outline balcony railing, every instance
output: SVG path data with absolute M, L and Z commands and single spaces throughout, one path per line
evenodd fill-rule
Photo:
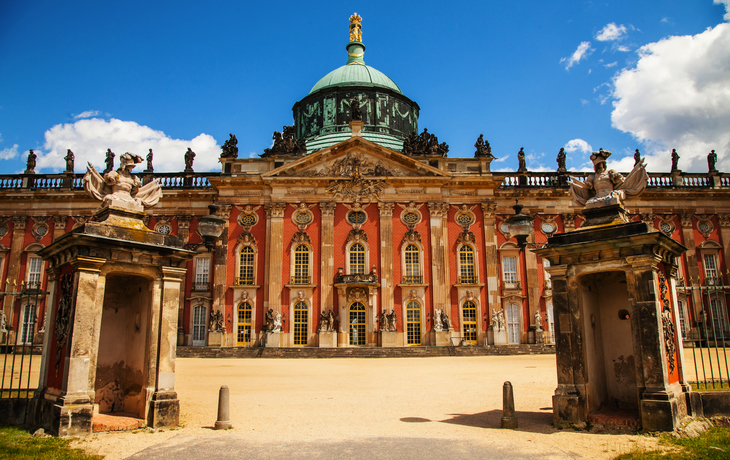
M 364 273 L 362 274 L 338 275 L 336 281 L 338 283 L 378 283 L 377 275 L 373 273 L 367 274 Z
M 422 284 L 423 282 L 423 276 L 421 275 L 404 275 L 402 278 L 402 284 Z
M 253 276 L 247 276 L 245 277 L 237 277 L 235 280 L 235 285 L 240 286 L 247 286 L 254 285 L 254 280 Z
M 464 275 L 462 276 L 458 276 L 457 279 L 458 284 L 476 284 L 478 283 L 476 275 Z
M 210 283 L 208 282 L 194 282 L 193 285 L 193 290 L 196 291 L 206 291 L 210 289 Z
M 64 174 L 34 174 L 0 175 L 0 190 L 31 189 L 41 190 L 46 189 L 60 189 L 83 190 L 83 174 Z M 208 177 L 217 177 L 221 173 L 213 172 L 189 173 L 146 173 L 140 172 L 135 174 L 145 184 L 156 178 L 163 189 L 207 189 L 211 187 Z
M 494 172 L 494 176 L 503 178 L 500 188 L 569 188 L 571 177 L 584 181 L 591 172 L 572 172 L 560 174 L 556 172 L 528 172 L 524 173 L 508 172 Z M 730 187 L 730 174 L 719 174 L 712 176 L 708 173 L 688 173 L 682 172 L 678 174 L 649 172 L 647 187 L 654 188 L 708 189 L 718 187 Z M 624 171 L 624 175 L 629 174 Z
M 307 285 L 311 284 L 311 277 L 309 276 L 292 276 L 290 279 L 290 284 L 297 285 Z

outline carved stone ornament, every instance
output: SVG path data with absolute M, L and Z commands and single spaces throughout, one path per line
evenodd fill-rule
M 363 224 L 367 221 L 368 217 L 366 210 L 369 204 L 362 205 L 358 200 L 351 205 L 344 203 L 343 204 L 348 210 L 346 217 L 346 222 L 352 226 L 354 230 L 359 230 Z
M 334 217 L 334 213 L 336 208 L 336 203 L 330 202 L 322 202 L 319 204 L 322 217 Z
M 296 209 L 292 214 L 291 218 L 293 223 L 298 227 L 299 231 L 304 231 L 310 223 L 311 224 L 314 220 L 314 216 L 310 209 L 317 205 L 316 204 L 308 205 L 305 203 L 301 203 L 297 204 L 289 204 Z
M 245 231 L 250 231 L 252 227 L 258 223 L 258 214 L 255 212 L 262 206 L 253 206 L 249 204 L 242 207 L 237 206 L 236 208 L 240 211 L 238 218 L 238 224 L 243 227 Z
M 705 239 L 709 238 L 712 233 L 714 229 L 714 226 L 709 216 L 698 216 L 697 228 L 699 232 L 703 235 Z
M 446 158 L 449 148 L 448 144 L 444 143 L 439 144 L 437 136 L 429 132 L 424 127 L 424 131 L 419 135 L 416 131 L 412 131 L 404 141 L 403 145 L 402 154 L 410 156 L 429 156 Z
M 172 226 L 170 220 L 168 220 L 167 216 L 155 216 L 157 220 L 154 230 L 159 233 L 164 234 L 172 234 Z
M 286 206 L 286 203 L 273 203 L 265 206 L 265 210 L 268 217 L 273 218 L 283 218 Z
M 254 235 L 249 232 L 244 230 L 239 236 L 237 240 L 237 245 L 248 246 L 256 246 L 256 239 Z
M 469 231 L 463 231 L 458 235 L 457 240 L 457 244 L 475 244 L 476 242 L 474 233 Z
M 283 126 L 283 133 L 275 131 L 273 135 L 273 146 L 264 150 L 264 153 L 260 156 L 263 158 L 274 156 L 279 156 L 306 155 L 307 151 L 306 146 L 306 142 L 304 139 L 296 140 L 295 135 L 296 130 L 294 126 Z
M 427 204 L 429 211 L 430 216 L 437 218 L 442 217 L 446 217 L 448 213 L 448 204 L 441 202 L 428 202 Z
M 383 192 L 385 188 L 385 181 L 381 180 L 368 179 L 364 179 L 358 174 L 353 174 L 352 179 L 337 180 L 331 181 L 326 188 L 326 192 L 333 195 L 333 199 L 340 199 L 344 201 L 363 201 L 367 202 L 376 201 L 380 201 L 380 196 Z
M 413 230 L 408 230 L 404 235 L 403 239 L 401 244 L 404 245 L 412 243 L 420 243 L 422 240 L 421 236 L 417 231 Z
M 320 320 L 318 330 L 318 332 L 335 332 L 335 317 L 332 309 L 328 309 L 330 310 L 320 312 Z
M 360 229 L 352 229 L 348 234 L 346 241 L 346 243 L 355 242 L 368 242 L 368 237 L 364 230 Z
M 660 300 L 662 307 L 661 315 L 665 347 L 670 373 L 673 373 L 675 369 L 675 330 L 671 312 L 670 302 L 667 297 L 667 281 L 663 273 L 659 272 L 658 276 L 660 288 Z
M 143 186 L 140 180 L 131 173 L 132 169 L 144 160 L 141 156 L 125 153 L 120 156 L 121 166 L 115 171 L 109 171 L 102 176 L 91 163 L 88 163 L 87 172 L 83 178 L 83 185 L 88 195 L 97 200 L 102 202 L 102 207 L 107 207 L 113 205 L 128 208 L 135 211 L 143 211 L 156 205 L 162 196 L 162 189 L 156 179 Z
M 188 215 L 179 215 L 175 217 L 177 221 L 178 225 L 178 230 L 184 229 L 188 229 L 189 230 L 192 219 L 192 217 Z
M 307 170 L 298 175 L 306 177 L 353 177 L 356 173 L 360 176 L 379 177 L 410 176 L 415 174 L 405 169 L 379 161 L 375 162 L 361 153 L 356 152 L 352 152 L 335 161 L 331 165 L 318 169 Z
M 5 219 L 0 219 L 0 238 L 4 237 L 8 232 L 9 230 L 9 228 Z
M 571 182 L 570 191 L 575 203 L 586 208 L 595 208 L 617 204 L 621 206 L 626 196 L 639 196 L 646 187 L 648 182 L 648 174 L 643 159 L 633 167 L 627 178 L 613 170 L 607 170 L 606 161 L 612 152 L 600 149 L 589 157 L 594 165 L 595 173 L 589 175 L 584 182 L 573 177 Z
M 683 213 L 685 214 L 680 214 L 680 218 L 682 227 L 687 228 L 691 228 L 693 223 L 694 214 L 692 213 Z
M 400 214 L 400 218 L 402 222 L 406 225 L 409 230 L 413 230 L 417 224 L 421 222 L 423 217 L 420 209 L 423 205 L 423 203 L 416 205 L 413 201 L 405 205 L 398 203 L 398 205 L 402 210 Z
M 468 230 L 476 221 L 476 217 L 473 211 L 476 205 L 470 207 L 465 204 L 460 205 L 462 206 L 452 206 L 458 210 L 454 218 L 455 222 L 460 225 L 464 231 L 468 231 Z
M 83 225 L 91 218 L 88 216 L 72 216 L 73 221 L 74 219 L 74 223 L 73 227 L 74 229 Z
M 545 236 L 550 237 L 556 233 L 558 229 L 558 225 L 555 221 L 558 216 L 552 216 L 542 215 L 541 220 L 540 230 Z
M 379 202 L 378 205 L 381 217 L 392 217 L 393 213 L 394 205 L 394 203 L 390 202 Z
M 53 216 L 54 230 L 59 231 L 65 231 L 68 218 L 68 216 L 64 215 L 55 215 L 57 216 Z
M 31 230 L 31 232 L 36 241 L 39 242 L 48 234 L 49 230 L 48 222 L 48 217 L 33 217 L 34 224 Z
M 225 332 L 223 313 L 219 310 L 212 310 L 210 317 L 210 325 L 209 332 Z
M 302 243 L 311 244 L 311 239 L 308 234 L 302 231 L 298 231 L 293 235 L 292 240 L 292 244 L 297 244 Z
M 60 291 L 59 302 L 56 317 L 55 331 L 56 341 L 55 372 L 57 377 L 61 360 L 65 352 L 65 345 L 67 344 L 70 333 L 71 323 L 71 319 L 73 316 L 73 287 L 74 273 L 66 273 L 61 276 L 59 281 Z
M 230 138 L 226 141 L 222 147 L 222 152 L 220 156 L 222 158 L 238 158 L 238 149 L 237 144 L 238 142 L 236 137 L 234 134 L 230 134 Z
M 481 206 L 484 218 L 486 219 L 489 218 L 494 218 L 495 216 L 497 206 L 496 203 L 490 202 L 486 202 L 488 203 L 482 203 Z
M 719 225 L 722 227 L 730 227 L 730 214 L 717 214 Z
M 564 228 L 567 230 L 571 230 L 575 229 L 575 224 L 576 214 L 568 213 L 564 214 L 561 214 L 561 218 L 563 223 Z
M 658 229 L 666 235 L 671 237 L 672 233 L 675 231 L 675 227 L 674 220 L 670 215 L 661 220 L 658 225 Z
M 363 288 L 354 288 L 349 290 L 348 301 L 349 303 L 356 302 L 366 303 L 367 297 L 367 291 Z
M 15 216 L 12 218 L 14 230 L 25 230 L 26 228 L 27 217 L 25 216 Z

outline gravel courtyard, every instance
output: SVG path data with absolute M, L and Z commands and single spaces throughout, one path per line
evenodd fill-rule
M 209 451 L 210 458 L 235 458 L 222 455 L 226 445 L 240 445 L 239 458 L 346 458 L 348 453 L 335 454 L 345 446 L 371 442 L 390 452 L 387 456 L 372 454 L 362 458 L 444 458 L 439 452 L 455 458 L 609 458 L 636 448 L 654 448 L 655 438 L 645 436 L 596 434 L 571 430 L 557 430 L 552 427 L 551 397 L 556 386 L 555 355 L 507 356 L 365 359 L 178 359 L 176 384 L 181 406 L 181 428 L 156 432 L 95 434 L 77 446 L 111 458 L 156 458 L 164 452 L 183 460 L 187 449 L 222 446 L 218 456 Z M 513 383 L 519 430 L 501 430 L 502 386 L 506 379 Z M 224 384 L 230 387 L 232 430 L 216 431 L 211 429 L 216 419 L 218 390 Z M 329 457 L 307 449 L 330 445 Z M 425 451 L 427 455 L 409 455 L 419 450 Z

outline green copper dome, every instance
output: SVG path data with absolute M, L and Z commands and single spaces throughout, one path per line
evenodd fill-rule
M 351 42 L 347 44 L 348 60 L 347 64 L 330 72 L 322 78 L 314 85 L 309 94 L 312 94 L 325 88 L 351 86 L 376 87 L 386 88 L 402 94 L 401 90 L 396 83 L 384 74 L 371 66 L 365 65 L 363 58 L 365 47 L 361 42 Z

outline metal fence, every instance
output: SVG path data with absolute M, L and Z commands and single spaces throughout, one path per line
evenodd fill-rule
M 730 291 L 730 287 L 721 276 L 699 280 L 682 280 L 678 282 L 680 325 L 684 339 L 687 378 L 696 390 L 716 390 L 730 388 L 730 369 L 728 365 L 727 346 L 730 341 L 730 331 L 728 327 L 727 295 Z
M 45 332 L 43 327 L 42 318 L 38 318 L 41 302 L 48 293 L 40 290 L 38 283 L 23 283 L 19 286 L 8 281 L 6 285 L 6 290 L 0 293 L 0 298 L 5 303 L 5 308 L 0 311 L 0 362 L 2 366 L 2 376 L 0 376 L 0 399 L 28 399 L 33 397 L 33 392 L 37 389 L 39 380 L 42 344 L 42 339 Z

